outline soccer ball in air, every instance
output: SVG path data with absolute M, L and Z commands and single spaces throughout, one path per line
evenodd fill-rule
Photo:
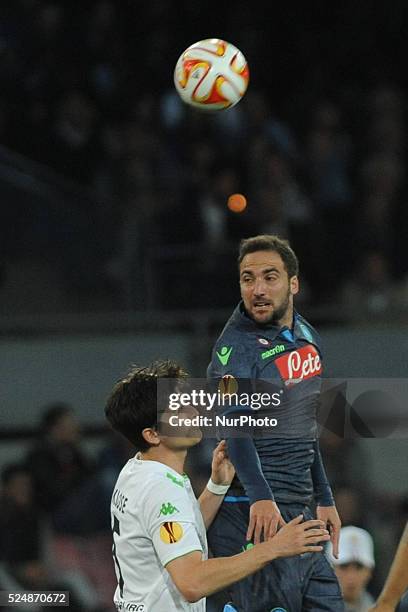
M 177 62 L 174 73 L 174 80 L 177 91 L 184 102 L 202 110 L 222 110 L 230 108 L 239 102 L 245 93 L 249 82 L 249 68 L 244 56 L 234 45 L 219 39 L 213 38 L 197 42 L 188 47 L 181 55 Z

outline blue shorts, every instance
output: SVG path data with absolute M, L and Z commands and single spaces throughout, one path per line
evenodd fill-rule
M 323 551 L 318 553 L 307 553 L 293 557 L 276 559 L 255 574 L 237 582 L 221 593 L 209 598 L 209 609 L 222 612 L 224 603 L 231 602 L 238 612 L 298 612 L 309 611 L 344 612 L 344 605 L 338 581 Z M 231 556 L 243 551 L 246 544 L 246 533 L 249 520 L 249 502 L 228 502 L 224 501 L 208 533 L 209 546 L 214 557 Z M 298 504 L 278 504 L 282 515 L 286 523 L 302 513 L 306 520 L 314 518 L 309 508 Z

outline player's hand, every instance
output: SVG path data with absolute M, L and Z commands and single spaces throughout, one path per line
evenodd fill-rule
M 227 445 L 225 440 L 222 440 L 216 447 L 213 452 L 211 479 L 216 484 L 230 484 L 232 481 L 235 474 L 235 469 L 228 457 L 227 450 Z
M 316 517 L 324 522 L 325 527 L 329 530 L 333 551 L 333 556 L 338 560 L 339 548 L 339 541 L 341 525 L 341 521 L 335 506 L 330 506 L 326 507 L 322 506 L 317 506 L 316 513 Z
M 369 608 L 367 612 L 395 612 L 396 607 L 394 605 L 390 604 L 386 604 L 376 603 L 373 607 Z
M 319 544 L 330 539 L 329 533 L 324 527 L 324 522 L 316 519 L 303 522 L 303 515 L 300 515 L 293 519 L 282 527 L 271 540 L 266 543 L 269 547 L 274 556 L 270 558 L 283 557 L 287 557 L 305 553 L 323 551 L 323 546 Z
M 286 524 L 276 503 L 270 500 L 260 500 L 250 505 L 250 518 L 246 537 L 247 541 L 251 541 L 253 537 L 254 544 L 258 544 L 263 536 L 263 540 L 267 540 L 274 536 L 279 527 L 281 527 Z

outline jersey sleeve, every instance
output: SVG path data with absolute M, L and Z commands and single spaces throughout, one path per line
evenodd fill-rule
M 156 480 L 155 485 L 145 492 L 146 498 L 143 505 L 143 516 L 146 530 L 153 543 L 154 548 L 161 563 L 164 566 L 174 559 L 194 551 L 204 552 L 199 538 L 191 500 L 184 486 L 182 477 L 176 478 L 171 474 L 168 476 L 164 475 Z
M 217 430 L 217 438 L 226 439 L 230 458 L 236 470 L 237 477 L 243 486 L 251 504 L 261 500 L 274 500 L 273 493 L 263 474 L 257 451 L 253 439 L 249 435 L 238 438 L 230 435 L 229 427 Z M 222 378 L 228 376 L 233 377 L 236 381 L 238 391 L 251 393 L 252 389 L 253 368 L 254 360 L 248 358 L 246 346 L 223 338 L 217 342 L 212 354 L 212 359 L 207 371 L 207 375 L 212 385 L 212 391 L 216 390 L 216 386 Z M 231 416 L 245 415 L 252 412 L 247 406 L 236 405 L 226 408 L 220 414 Z
M 253 378 L 254 372 L 254 365 L 251 359 L 248 359 L 248 348 L 243 344 L 241 339 L 232 334 L 225 334 L 218 339 L 212 351 L 211 360 L 207 369 L 207 379 L 218 379 L 228 375 L 232 375 L 237 378 L 245 379 L 249 379 Z
M 318 438 L 314 443 L 314 450 L 315 454 L 314 461 L 311 468 L 311 472 L 314 490 L 314 495 L 316 503 L 321 506 L 334 506 L 334 500 L 332 492 L 325 470 L 320 450 Z
M 230 458 L 235 468 L 239 479 L 249 499 L 251 505 L 256 502 L 262 500 L 269 500 L 274 501 L 273 493 L 263 474 L 258 454 L 253 439 L 249 437 L 239 438 L 232 437 L 227 440 L 228 452 Z

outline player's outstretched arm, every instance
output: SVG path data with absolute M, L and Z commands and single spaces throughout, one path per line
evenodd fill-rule
M 408 522 L 401 537 L 392 565 L 382 591 L 376 603 L 370 612 L 394 612 L 394 611 L 402 596 L 408 587 Z
M 194 602 L 222 589 L 235 582 L 240 580 L 264 567 L 269 562 L 280 557 L 288 557 L 308 552 L 319 552 L 324 548 L 318 544 L 329 539 L 329 534 L 323 527 L 323 522 L 316 520 L 302 522 L 303 518 L 301 514 L 284 526 L 271 540 L 261 543 L 242 553 L 229 557 L 217 558 L 202 560 L 200 552 L 192 552 L 169 562 L 166 567 L 178 589 L 189 602 Z
M 198 499 L 206 528 L 208 529 L 216 515 L 223 500 L 226 492 L 233 479 L 235 472 L 234 467 L 228 457 L 226 441 L 222 440 L 216 447 L 213 452 L 211 476 L 211 483 L 220 489 L 219 491 L 211 492 L 207 487 L 211 485 L 209 483 Z
M 256 545 L 263 539 L 267 539 L 275 535 L 277 529 L 286 524 L 274 499 L 273 494 L 263 474 L 257 451 L 253 439 L 248 436 L 240 438 L 228 438 L 228 449 L 229 455 L 250 502 L 250 509 L 249 522 L 246 537 L 248 541 L 253 540 Z
M 316 517 L 324 521 L 325 525 L 329 530 L 332 544 L 334 557 L 338 558 L 340 532 L 341 526 L 341 521 L 337 511 L 332 493 L 324 467 L 318 440 L 314 442 L 314 451 L 315 455 L 313 464 L 311 468 L 311 472 L 314 490 L 314 495 L 317 506 L 316 511 Z
M 229 431 L 224 431 L 221 435 L 227 439 L 229 456 L 250 503 L 250 514 L 246 538 L 249 541 L 253 540 L 256 545 L 262 538 L 266 540 L 274 535 L 279 527 L 283 526 L 285 522 L 275 501 L 273 493 L 263 473 L 258 454 L 253 439 L 250 435 L 239 438 L 229 436 Z M 239 361 L 233 362 L 237 353 L 233 350 L 231 359 L 228 363 L 228 368 L 224 367 L 220 368 L 220 357 L 216 350 L 227 345 L 228 341 L 224 338 L 221 342 L 220 338 L 213 351 L 212 360 L 208 368 L 207 377 L 218 383 L 231 372 L 240 372 L 240 377 L 250 380 L 252 376 L 250 366 L 244 366 L 245 372 L 243 370 L 243 364 Z M 227 416 L 237 416 L 252 414 L 247 406 L 229 406 L 229 408 L 222 413 Z

